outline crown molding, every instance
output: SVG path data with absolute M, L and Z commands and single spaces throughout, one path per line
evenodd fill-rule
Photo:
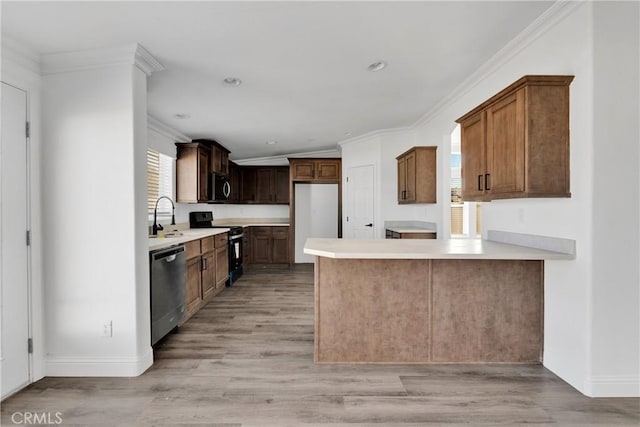
M 414 131 L 413 127 L 400 127 L 398 128 L 391 128 L 375 130 L 362 135 L 361 135 L 341 141 L 337 144 L 341 147 L 359 143 L 365 141 L 369 140 L 376 137 L 389 136 Z
M 148 76 L 157 71 L 162 71 L 166 68 L 142 46 L 140 44 L 136 44 L 135 57 L 134 61 L 135 65 L 143 71 Z
M 147 127 L 152 130 L 176 142 L 191 142 L 192 138 L 189 137 L 176 130 L 168 125 L 167 125 L 151 115 L 147 115 Z
M 427 123 L 437 115 L 469 92 L 520 52 L 580 7 L 589 2 L 560 0 L 555 3 L 481 66 L 450 93 L 414 123 L 411 128 L 415 129 Z
M 37 74 L 41 74 L 41 69 L 40 58 L 38 53 L 11 37 L 2 34 L 1 49 L 1 53 L 2 61 L 8 60 L 30 70 Z
M 140 45 L 136 43 L 125 46 L 57 53 L 41 54 L 42 75 L 87 70 L 117 65 L 134 65 L 144 72 L 149 76 L 152 72 L 164 70 L 162 64 L 158 61 L 145 49 Z
M 240 160 L 232 159 L 233 162 L 241 166 L 270 165 L 288 165 L 288 158 L 322 158 L 341 157 L 340 153 L 338 149 L 325 149 L 327 150 L 322 150 L 307 152 L 287 154 L 282 155 L 244 159 Z

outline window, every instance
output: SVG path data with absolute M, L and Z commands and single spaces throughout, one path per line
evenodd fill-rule
M 451 135 L 451 153 L 450 166 L 451 170 L 450 189 L 451 196 L 450 225 L 451 235 L 454 237 L 477 237 L 481 236 L 482 210 L 482 204 L 478 202 L 465 202 L 462 200 L 461 153 L 460 126 L 458 125 Z
M 149 215 L 153 215 L 155 204 L 157 200 L 160 196 L 167 196 L 174 200 L 174 178 L 175 160 L 171 157 L 160 153 L 151 149 L 147 149 L 147 190 L 148 198 L 147 203 Z M 158 203 L 157 211 L 159 215 L 171 215 L 172 211 L 171 203 L 168 200 L 164 199 Z

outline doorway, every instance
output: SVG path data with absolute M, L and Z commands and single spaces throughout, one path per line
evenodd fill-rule
M 0 90 L 1 106 L 1 146 L 0 165 L 1 185 L 0 208 L 1 257 L 0 308 L 1 312 L 0 321 L 1 340 L 0 345 L 0 369 L 2 375 L 0 395 L 4 398 L 30 383 L 29 330 L 30 309 L 29 242 L 28 228 L 29 208 L 28 162 L 29 144 L 26 130 L 27 118 L 27 92 L 2 82 Z

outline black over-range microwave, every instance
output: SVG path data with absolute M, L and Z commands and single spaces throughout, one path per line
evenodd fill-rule
M 213 203 L 218 202 L 222 202 L 228 200 L 229 196 L 231 192 L 231 186 L 228 178 L 222 175 L 214 173 L 210 173 L 209 176 L 208 188 L 209 194 L 209 202 Z

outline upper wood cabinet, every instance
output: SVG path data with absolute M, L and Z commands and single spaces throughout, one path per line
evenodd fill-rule
M 285 166 L 272 166 L 268 167 L 240 167 L 241 194 L 241 202 L 246 203 L 275 204 L 289 204 L 289 189 L 288 184 L 289 172 L 289 168 Z
M 436 153 L 437 147 L 427 146 L 414 147 L 397 157 L 397 173 L 398 177 L 397 198 L 399 204 L 432 203 L 437 203 L 436 178 Z
M 210 167 L 210 147 L 205 144 L 197 143 L 179 143 L 177 147 L 176 174 L 176 201 L 182 203 L 191 203 L 206 202 L 208 199 L 208 186 Z
M 220 144 L 214 140 L 204 139 L 196 139 L 191 142 L 207 145 L 210 149 L 210 172 L 227 176 L 229 173 L 229 150 L 228 150 Z
M 291 180 L 295 181 L 316 182 L 331 182 L 340 181 L 341 177 L 341 159 L 337 158 L 322 158 L 318 159 L 296 158 L 289 158 Z
M 461 127 L 462 173 L 462 196 L 465 201 L 488 201 L 494 199 L 534 197 L 570 197 L 569 142 L 569 86 L 574 76 L 525 76 L 457 120 Z

